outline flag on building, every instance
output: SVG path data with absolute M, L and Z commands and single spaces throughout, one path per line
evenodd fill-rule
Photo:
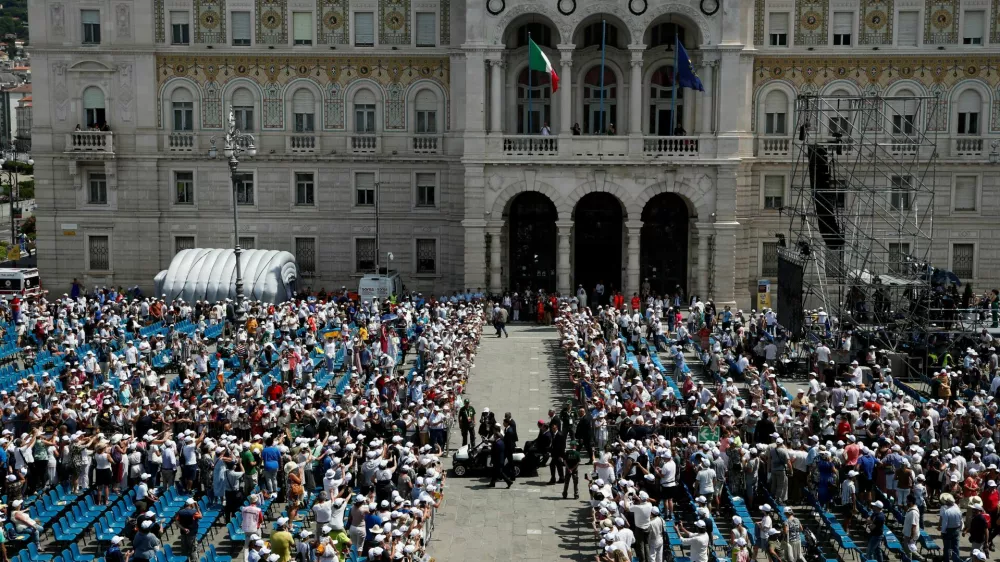
M 529 66 L 530 70 L 542 72 L 549 74 L 553 93 L 558 90 L 559 78 L 548 58 L 536 43 L 529 37 Z
M 704 92 L 704 88 L 702 82 L 695 72 L 693 64 L 679 38 L 675 38 L 675 84 L 682 87 Z

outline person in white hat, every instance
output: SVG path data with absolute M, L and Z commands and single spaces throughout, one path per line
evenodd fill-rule
M 693 532 L 688 530 L 681 521 L 676 522 L 682 536 L 680 539 L 682 543 L 690 548 L 689 557 L 692 562 L 708 562 L 709 558 L 709 550 L 711 546 L 711 540 L 709 530 L 705 520 L 700 518 L 695 521 L 695 528 Z
M 884 562 L 884 556 L 882 552 L 882 543 L 884 539 L 885 519 L 885 515 L 883 512 L 884 504 L 877 500 L 871 503 L 871 513 L 868 519 L 866 534 L 867 540 L 867 545 L 865 555 L 867 560 L 876 560 L 880 562 Z

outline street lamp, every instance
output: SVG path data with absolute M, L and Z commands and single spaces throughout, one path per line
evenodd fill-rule
M 992 150 L 989 154 L 989 162 L 992 164 L 996 164 L 1000 163 L 1000 140 L 992 140 L 991 145 Z
M 223 153 L 228 162 L 230 173 L 233 197 L 233 210 L 236 268 L 236 279 L 237 321 L 243 323 L 246 314 L 241 261 L 242 248 L 239 243 L 238 196 L 238 174 L 239 156 L 244 155 L 253 159 L 257 152 L 254 135 L 237 130 L 234 111 L 231 106 L 229 114 L 228 129 L 223 138 L 224 144 Z M 216 146 L 216 136 L 210 139 L 211 145 L 208 154 L 209 158 L 215 159 L 218 155 L 218 150 Z
M 2 169 L 7 161 L 3 156 L 0 156 L 0 184 L 5 183 L 10 186 L 9 202 L 10 206 L 11 226 L 11 241 L 12 245 L 17 244 L 17 238 L 15 212 L 15 207 L 18 197 L 19 177 L 19 173 L 16 169 L 6 170 Z M 19 158 L 20 153 L 16 143 L 11 143 L 5 153 L 8 154 L 13 162 L 19 162 Z M 29 158 L 26 163 L 33 166 L 34 160 Z

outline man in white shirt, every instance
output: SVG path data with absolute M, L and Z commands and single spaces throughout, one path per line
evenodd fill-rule
M 678 526 L 682 532 L 687 535 L 680 538 L 682 544 L 690 547 L 689 557 L 692 562 L 708 562 L 710 541 L 707 526 L 704 520 L 699 519 L 695 522 L 696 530 L 695 534 L 687 531 L 682 523 L 678 522 Z
M 851 366 L 852 370 L 851 381 L 854 385 L 859 386 L 864 383 L 864 375 L 863 371 L 857 360 L 851 362 Z
M 916 500 L 914 494 L 909 494 L 906 501 L 907 510 L 904 516 L 903 529 L 903 541 L 907 546 L 910 552 L 916 552 L 916 548 L 920 537 L 920 516 L 919 509 L 916 504 Z
M 640 561 L 645 561 L 649 560 L 649 531 L 650 519 L 653 507 L 649 500 L 649 495 L 644 491 L 640 491 L 638 497 L 638 502 L 633 504 L 629 505 L 629 510 L 634 516 L 636 544 L 636 555 Z
M 829 347 L 825 343 L 821 343 L 815 350 L 817 362 L 821 367 L 826 365 L 830 361 L 831 351 Z

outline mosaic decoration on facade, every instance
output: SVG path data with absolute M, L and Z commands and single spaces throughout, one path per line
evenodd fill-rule
M 256 40 L 258 44 L 267 45 L 284 45 L 288 43 L 287 32 L 287 0 L 256 0 Z
M 959 0 L 926 0 L 925 8 L 924 39 L 924 44 L 954 44 L 958 42 L 958 28 Z
M 828 26 L 829 0 L 799 0 L 795 6 L 796 21 L 795 26 L 795 44 L 801 46 L 824 45 L 828 44 Z M 763 30 L 763 22 L 760 26 Z
M 859 28 L 860 32 L 859 45 L 892 45 L 893 38 L 894 0 L 862 0 L 859 15 Z
M 165 17 L 164 0 L 153 0 L 154 22 L 154 27 L 155 41 L 158 43 L 165 43 L 166 39 L 165 32 Z
M 351 82 L 358 79 L 372 80 L 381 85 L 386 102 L 385 125 L 386 130 L 406 130 L 406 92 L 410 85 L 420 80 L 434 80 L 445 92 L 449 91 L 450 75 L 450 57 L 422 57 L 418 58 L 301 56 L 292 57 L 206 56 L 161 55 L 157 57 L 158 91 L 173 78 L 184 78 L 200 84 L 202 104 L 202 129 L 220 129 L 223 122 L 222 93 L 229 81 L 236 79 L 249 79 L 259 84 L 264 92 L 263 109 L 263 128 L 284 128 L 283 98 L 286 88 L 293 80 L 305 79 L 313 81 L 323 93 L 323 122 L 326 130 L 343 130 L 345 125 L 343 94 Z
M 1000 0 L 992 0 L 992 9 L 991 13 L 993 17 L 990 23 L 990 42 L 994 44 L 1000 42 Z
M 226 43 L 226 9 L 225 0 L 194 0 L 194 24 L 195 35 L 194 39 L 195 43 Z
M 349 33 L 348 0 L 318 0 L 317 36 L 319 44 L 347 44 L 349 40 Z
M 439 4 L 440 30 L 440 44 L 443 46 L 450 44 L 450 0 L 440 0 Z
M 754 12 L 754 37 L 753 41 L 756 46 L 761 46 L 765 44 L 764 35 L 765 3 L 764 0 L 755 1 Z M 796 24 L 795 29 L 799 28 Z
M 385 45 L 410 45 L 410 0 L 379 0 L 379 43 Z

